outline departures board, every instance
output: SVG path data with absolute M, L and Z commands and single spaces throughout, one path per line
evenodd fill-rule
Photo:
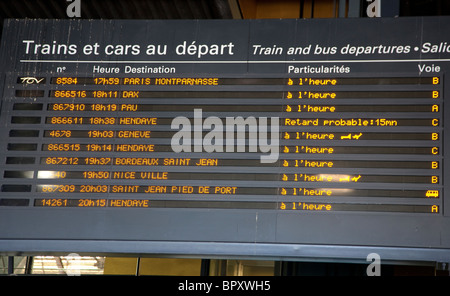
M 207 257 L 212 256 L 279 258 L 365 259 L 369 253 L 377 252 L 383 260 L 431 261 L 450 262 L 450 196 L 446 195 L 450 163 L 445 158 L 448 135 L 450 48 L 450 17 L 426 18 L 287 20 L 7 20 L 4 25 L 1 47 L 0 184 L 0 251 L 4 253 L 25 252 L 132 253 Z

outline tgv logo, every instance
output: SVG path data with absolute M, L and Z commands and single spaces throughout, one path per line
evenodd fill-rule
M 215 116 L 210 116 L 203 120 L 202 115 L 202 109 L 194 109 L 194 119 L 193 126 L 187 117 L 181 116 L 174 118 L 171 124 L 171 129 L 179 129 L 171 139 L 171 146 L 173 151 L 177 153 L 184 152 L 246 152 L 246 146 L 248 146 L 248 152 L 258 152 L 259 146 L 259 152 L 267 154 L 260 156 L 260 163 L 272 163 L 278 160 L 279 154 L 279 117 L 271 117 L 270 122 L 270 131 L 267 117 L 260 117 L 257 119 L 251 115 L 245 119 L 241 116 L 235 117 L 226 117 L 224 126 L 223 120 Z M 208 131 L 204 136 L 203 131 Z M 248 140 L 245 138 L 248 133 Z M 270 132 L 270 142 L 268 136 Z

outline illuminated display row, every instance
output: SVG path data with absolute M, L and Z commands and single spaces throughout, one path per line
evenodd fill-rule
M 121 194 L 125 193 L 144 194 L 158 195 L 173 194 L 195 194 L 203 196 L 214 195 L 226 195 L 230 196 L 237 195 L 250 195 L 254 196 L 265 195 L 297 196 L 310 197 L 350 197 L 385 198 L 401 198 L 438 199 L 441 193 L 440 190 L 431 189 L 427 190 L 404 190 L 394 189 L 390 190 L 369 188 L 371 189 L 337 188 L 328 187 L 324 188 L 304 187 L 270 187 L 272 188 L 260 187 L 224 186 L 203 185 L 205 186 L 181 185 L 96 185 L 90 184 L 86 185 L 64 184 L 41 184 L 36 187 L 36 192 L 47 194 L 76 193 L 83 194 L 102 193 Z M 1 192 L 32 192 L 32 185 L 18 185 L 8 184 L 1 187 Z M 55 174 L 62 174 L 65 172 L 55 172 Z
M 308 113 L 324 113 L 357 112 L 440 112 L 440 107 L 436 104 L 423 104 L 401 105 L 324 105 L 296 104 L 294 105 L 284 105 L 282 110 L 286 112 L 299 113 L 299 112 Z M 88 112 L 88 111 L 99 112 L 191 112 L 196 105 L 171 104 L 171 105 L 145 104 L 105 104 L 71 103 L 50 103 L 46 106 L 48 111 Z M 211 105 L 201 104 L 202 112 L 280 112 L 280 105 L 222 105 Z M 15 103 L 12 109 L 18 111 L 39 111 L 43 109 L 43 103 Z
M 428 91 L 336 91 L 332 92 L 312 91 L 211 91 L 138 91 L 131 90 L 127 91 L 105 90 L 51 90 L 49 96 L 55 98 L 95 98 L 116 99 L 120 98 L 127 99 L 145 98 L 149 99 L 156 98 L 202 98 L 206 99 L 215 98 L 223 98 L 262 99 L 281 99 L 283 98 L 295 101 L 295 99 L 340 99 L 399 98 L 407 99 L 416 98 L 426 98 L 435 99 L 440 98 L 440 92 L 436 90 Z M 43 90 L 16 90 L 16 97 L 45 97 L 45 91 Z
M 410 169 L 440 169 L 439 161 L 392 161 L 370 160 L 349 160 L 317 159 L 285 159 L 279 160 L 273 163 L 262 163 L 256 159 L 230 159 L 208 158 L 158 158 L 128 157 L 108 157 L 86 158 L 53 156 L 51 157 L 40 157 L 40 164 L 57 165 L 67 165 L 76 161 L 78 166 L 83 163 L 106 163 L 120 165 L 162 166 L 220 166 L 253 167 L 288 167 L 295 168 L 299 167 L 310 168 L 387 168 Z M 35 164 L 37 157 L 15 157 L 9 156 L 6 160 L 6 164 L 17 165 L 26 165 Z M 86 144 L 87 149 L 97 152 L 112 151 L 113 144 Z M 71 150 L 75 147 L 80 148 L 81 144 L 45 144 L 45 147 L 58 147 L 56 151 L 80 151 L 78 150 Z M 136 150 L 125 150 L 128 152 L 136 152 Z M 131 144 L 122 144 L 129 146 L 136 146 Z M 53 151 L 51 148 L 47 151 Z
M 435 132 L 429 133 L 396 133 L 354 132 L 347 133 L 339 132 L 282 132 L 280 138 L 284 140 L 306 140 L 347 141 L 370 140 L 413 140 L 436 141 L 440 139 L 439 133 Z M 142 138 L 149 139 L 172 138 L 175 132 L 149 131 L 119 131 L 109 130 L 105 131 L 95 130 L 91 131 L 75 130 L 44 130 L 44 136 L 50 138 Z M 136 144 L 130 145 L 122 144 L 118 145 L 112 144 L 93 145 L 85 144 L 70 144 L 56 143 L 43 146 L 43 151 L 91 151 L 142 152 L 167 151 L 168 148 L 163 145 L 147 144 Z M 10 138 L 34 138 L 39 137 L 39 130 L 26 130 L 14 129 L 9 132 Z M 19 145 L 10 145 L 7 150 L 21 150 Z M 203 131 L 202 136 L 207 135 Z M 24 148 L 26 151 L 30 148 Z
M 440 148 L 436 146 L 424 147 L 402 147 L 392 146 L 388 147 L 382 146 L 320 146 L 296 145 L 294 146 L 285 146 L 281 147 L 281 153 L 306 154 L 322 154 L 326 155 L 335 154 L 396 154 L 419 155 L 440 155 Z M 152 145 L 125 145 L 118 144 L 114 146 L 111 144 L 71 144 L 66 147 L 64 143 L 61 148 L 55 148 L 61 144 L 44 144 L 44 151 L 64 151 L 66 148 L 69 151 L 79 151 L 104 152 L 108 151 L 125 152 L 169 152 L 173 150 L 170 145 L 164 146 L 160 145 L 156 146 Z M 37 151 L 38 144 L 19 143 L 8 143 L 7 148 L 8 151 Z M 75 131 L 88 135 L 92 133 L 104 133 L 100 131 Z M 93 138 L 113 138 L 114 131 L 110 131 L 109 136 L 96 136 Z M 71 134 L 71 131 L 55 131 L 65 134 Z M 82 164 L 81 158 L 71 158 L 81 164 Z M 109 158 L 108 164 L 114 163 L 113 158 Z M 47 163 L 47 158 L 40 163 Z M 128 158 L 131 164 L 133 158 Z M 134 158 L 138 163 L 140 158 Z M 67 160 L 67 157 L 58 157 Z M 63 161 L 67 163 L 69 161 Z
M 292 174 L 286 173 L 217 173 L 209 172 L 205 173 L 193 172 L 184 173 L 180 172 L 156 172 L 147 171 L 143 172 L 135 171 L 37 171 L 37 179 L 111 179 L 146 180 L 219 180 L 242 181 L 279 181 L 312 182 L 355 183 L 412 183 L 439 184 L 439 176 L 391 175 L 382 175 L 354 174 L 354 175 L 334 173 L 335 174 L 325 173 L 318 174 L 308 173 L 296 173 Z M 34 178 L 34 171 L 4 171 L 4 178 Z M 78 163 L 71 163 L 75 165 Z
M 94 199 L 88 198 L 76 199 L 54 198 L 47 199 L 35 199 L 33 205 L 37 207 L 52 207 L 56 208 L 67 207 L 77 207 L 81 208 L 92 207 L 131 208 L 204 208 L 227 209 L 249 209 L 272 210 L 309 211 L 370 211 L 417 213 L 439 213 L 439 205 L 413 205 L 383 204 L 339 203 L 296 202 L 248 202 L 200 201 L 157 201 L 141 199 Z M 28 206 L 30 203 L 30 199 L 0 199 L 0 206 Z
M 52 77 L 49 83 L 60 85 L 180 85 L 184 86 L 203 85 L 304 85 L 315 86 L 338 85 L 394 85 L 403 84 L 407 85 L 411 84 L 415 85 L 426 84 L 440 84 L 440 77 L 402 77 L 346 78 L 313 78 L 309 77 L 289 78 L 222 78 L 202 77 L 198 78 L 190 77 L 172 77 L 168 78 L 160 77 L 155 78 L 145 77 L 127 77 L 123 78 L 115 77 Z M 17 83 L 29 85 L 30 84 L 46 84 L 46 77 L 35 77 L 23 76 L 17 78 Z
M 321 126 L 325 127 L 342 126 L 348 126 L 352 127 L 361 126 L 367 127 L 368 126 L 431 126 L 435 127 L 440 125 L 440 121 L 438 118 L 424 119 L 402 119 L 380 118 L 314 118 L 310 119 L 300 118 L 286 118 L 279 121 L 285 126 Z M 143 117 L 72 117 L 59 116 L 55 117 L 46 117 L 45 124 L 66 125 L 170 125 L 173 119 L 167 118 Z M 41 117 L 19 116 L 13 116 L 11 120 L 12 124 L 40 124 Z

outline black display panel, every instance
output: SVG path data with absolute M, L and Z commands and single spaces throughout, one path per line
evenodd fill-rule
M 450 28 L 450 17 L 427 18 L 371 19 L 195 21 L 49 20 L 6 20 L 1 47 L 2 78 L 0 169 L 0 251 L 5 253 L 26 252 L 132 253 L 208 257 L 213 256 L 279 258 L 365 259 L 369 253 L 377 252 L 383 260 L 432 261 L 450 262 L 450 221 L 445 178 L 449 165 L 445 157 L 448 107 L 446 103 L 450 49 L 446 28 Z

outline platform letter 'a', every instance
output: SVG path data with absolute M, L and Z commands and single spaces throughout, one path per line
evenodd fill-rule
M 66 10 L 66 13 L 68 17 L 81 17 L 81 0 L 66 0 L 69 2 L 73 2 L 69 4 Z
M 380 276 L 381 274 L 381 259 L 379 254 L 375 253 L 369 253 L 366 260 L 369 262 L 371 261 L 366 270 L 367 276 Z

